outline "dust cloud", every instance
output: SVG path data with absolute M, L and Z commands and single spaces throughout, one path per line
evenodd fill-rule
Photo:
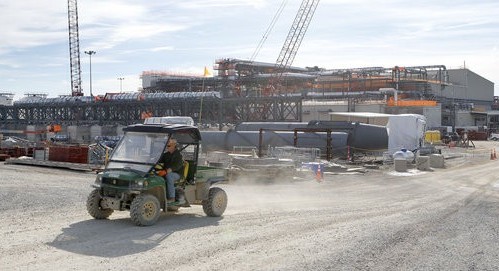
M 232 179 L 229 185 L 223 187 L 229 196 L 230 207 L 226 212 L 240 213 L 249 212 L 253 212 L 258 209 L 275 210 L 289 210 L 292 208 L 300 208 L 306 205 L 310 205 L 310 201 L 314 200 L 323 187 L 328 185 L 324 180 L 319 181 L 315 179 L 312 172 L 306 172 L 309 174 L 291 174 L 288 172 L 270 176 L 265 176 L 261 174 L 244 174 Z

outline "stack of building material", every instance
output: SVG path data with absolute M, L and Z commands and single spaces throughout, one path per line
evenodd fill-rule
M 88 163 L 88 146 L 64 146 L 49 146 L 49 161 L 65 162 L 76 163 L 84 163 L 84 164 Z
M 10 158 L 10 156 L 6 154 L 0 153 L 0 161 L 4 161 Z
M 34 148 L 32 147 L 20 147 L 14 146 L 16 147 L 0 148 L 0 154 L 4 154 L 2 156 L 6 158 L 12 157 L 31 156 L 33 155 Z

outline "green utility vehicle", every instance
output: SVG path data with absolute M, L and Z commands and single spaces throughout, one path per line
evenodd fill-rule
M 113 151 L 103 172 L 99 173 L 93 185 L 94 189 L 87 198 L 87 209 L 90 215 L 97 219 L 106 219 L 116 210 L 121 211 L 129 210 L 132 221 L 137 225 L 142 226 L 153 225 L 159 218 L 161 211 L 176 211 L 181 207 L 189 207 L 193 205 L 202 205 L 205 215 L 217 217 L 223 214 L 227 205 L 227 195 L 223 189 L 211 185 L 222 183 L 227 180 L 227 171 L 223 169 L 197 165 L 201 138 L 199 130 L 195 126 L 159 124 L 135 124 L 124 128 L 124 135 Z M 167 143 L 170 138 L 176 139 L 184 161 L 183 175 L 179 181 L 175 183 L 176 199 L 175 203 L 167 203 L 166 197 L 167 193 L 165 178 L 161 176 L 157 168 L 161 169 L 161 156 L 165 151 Z

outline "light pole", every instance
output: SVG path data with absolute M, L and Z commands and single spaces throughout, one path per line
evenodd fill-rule
M 117 78 L 120 82 L 120 92 L 122 92 L 122 81 L 126 78 L 120 77 L 118 78 Z
M 455 87 L 456 86 L 452 85 L 452 131 L 453 133 L 456 132 L 456 112 L 455 95 Z
M 92 60 L 92 54 L 93 56 L 96 52 L 91 50 L 89 51 L 85 51 L 84 53 L 89 55 L 90 63 L 89 61 L 90 71 L 90 96 L 93 97 L 92 92 L 92 63 L 91 58 Z

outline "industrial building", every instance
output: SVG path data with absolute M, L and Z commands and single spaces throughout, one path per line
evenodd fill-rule
M 393 114 L 410 113 L 420 114 L 427 117 L 429 127 L 436 128 L 445 126 L 454 127 L 486 127 L 496 129 L 498 121 L 494 111 L 496 103 L 494 95 L 494 83 L 466 68 L 456 69 L 448 69 L 443 65 L 430 65 L 424 66 L 383 68 L 375 67 L 330 70 L 316 67 L 290 67 L 283 76 L 281 89 L 285 90 L 277 95 L 289 97 L 302 97 L 301 121 L 318 120 L 330 120 L 330 112 L 368 112 Z M 235 59 L 220 59 L 215 62 L 216 77 L 182 77 L 161 73 L 146 72 L 142 75 L 144 92 L 157 92 L 186 90 L 201 91 L 219 91 L 224 98 L 239 97 L 261 97 L 268 80 L 275 68 L 274 64 Z

